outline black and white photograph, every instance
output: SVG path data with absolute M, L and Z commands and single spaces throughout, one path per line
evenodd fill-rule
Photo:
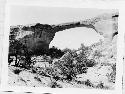
M 70 2 L 65 3 L 57 2 L 45 2 L 41 3 L 36 1 L 32 2 L 28 1 L 22 1 L 18 2 L 7 2 L 5 9 L 5 19 L 3 36 L 2 41 L 3 45 L 1 50 L 2 58 L 2 65 L 0 90 L 7 92 L 38 93 L 61 94 L 65 94 L 69 93 L 74 94 L 76 93 L 81 94 L 85 93 L 86 94 L 122 94 L 123 78 L 123 54 L 124 50 L 123 37 L 122 28 L 123 16 L 123 9 L 121 9 L 113 3 L 113 5 L 105 3 L 79 3 L 79 1 L 73 4 L 73 1 L 70 5 Z
M 83 8 L 77 8 L 55 7 L 28 6 L 18 6 L 14 5 L 10 7 L 10 24 L 9 39 L 8 62 L 8 84 L 11 86 L 41 87 L 56 88 L 74 88 L 91 89 L 114 90 L 116 81 L 116 72 L 117 50 L 118 23 L 119 11 L 115 9 L 105 9 Z

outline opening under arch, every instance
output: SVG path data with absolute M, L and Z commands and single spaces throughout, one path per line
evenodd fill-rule
M 73 28 L 61 31 L 56 33 L 53 40 L 51 42 L 49 46 L 50 49 L 53 45 L 54 46 L 62 50 L 63 49 L 67 48 L 74 49 L 78 49 L 82 43 L 87 46 L 88 46 L 94 43 L 99 41 L 100 39 L 104 39 L 104 37 L 98 33 L 93 29 L 92 28 L 80 27 L 76 27 L 78 28 Z

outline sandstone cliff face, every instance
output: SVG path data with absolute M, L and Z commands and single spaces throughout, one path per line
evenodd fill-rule
M 48 49 L 49 47 L 50 42 L 52 41 L 54 37 L 56 32 L 62 31 L 67 29 L 79 27 L 84 27 L 91 28 L 95 30 L 95 32 L 99 33 L 99 34 L 104 36 L 105 41 L 109 43 L 113 40 L 114 36 L 118 34 L 118 13 L 113 13 L 109 14 L 104 14 L 94 18 L 89 19 L 82 21 L 74 22 L 64 23 L 56 25 L 54 25 L 42 24 L 38 23 L 34 25 L 30 25 L 24 26 L 20 25 L 16 26 L 11 26 L 10 29 L 10 46 L 12 41 L 17 40 L 26 47 L 28 51 L 38 51 L 44 49 Z

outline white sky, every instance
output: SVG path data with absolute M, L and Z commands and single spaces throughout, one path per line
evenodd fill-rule
M 91 18 L 106 12 L 107 14 L 107 12 L 111 12 L 113 10 L 107 10 L 97 9 L 93 9 L 77 8 L 65 8 L 57 7 L 59 8 L 53 7 L 46 7 L 30 6 L 19 6 L 19 5 L 17 6 L 13 5 L 12 7 L 11 5 L 10 12 L 10 24 L 13 25 L 29 24 L 34 23 L 51 24 L 58 24 L 67 22 L 71 22 L 76 21 L 83 20 L 87 18 Z
M 107 10 L 95 9 L 91 9 L 73 8 L 64 8 L 46 7 L 28 6 L 12 6 L 10 9 L 10 24 L 13 25 L 23 25 L 36 23 L 47 24 L 57 24 L 69 22 L 84 20 L 88 18 L 92 18 L 99 15 L 104 13 L 108 13 L 114 10 Z M 90 29 L 83 27 L 79 28 L 75 28 L 67 30 L 66 30 L 56 33 L 56 35 L 50 45 L 51 46 L 53 45 L 58 47 L 62 49 L 66 47 L 71 48 L 78 49 L 76 48 L 80 47 L 80 44 L 83 43 L 87 45 L 89 45 L 100 39 L 100 36 L 92 29 Z

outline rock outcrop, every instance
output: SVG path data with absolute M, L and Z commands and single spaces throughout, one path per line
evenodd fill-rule
M 35 51 L 39 52 L 41 50 L 46 49 L 46 51 L 49 47 L 50 42 L 52 41 L 55 35 L 55 33 L 61 31 L 72 28 L 81 27 L 91 28 L 95 30 L 95 32 L 99 33 L 100 35 L 104 36 L 104 39 L 108 42 L 112 41 L 113 37 L 118 34 L 118 18 L 119 14 L 117 13 L 113 13 L 109 14 L 104 14 L 94 18 L 89 19 L 82 21 L 74 22 L 64 23 L 56 25 L 54 25 L 42 24 L 38 23 L 34 25 L 30 25 L 24 26 L 23 25 L 13 26 L 10 27 L 10 46 L 12 41 L 17 40 L 27 48 L 28 48 L 28 51 Z

